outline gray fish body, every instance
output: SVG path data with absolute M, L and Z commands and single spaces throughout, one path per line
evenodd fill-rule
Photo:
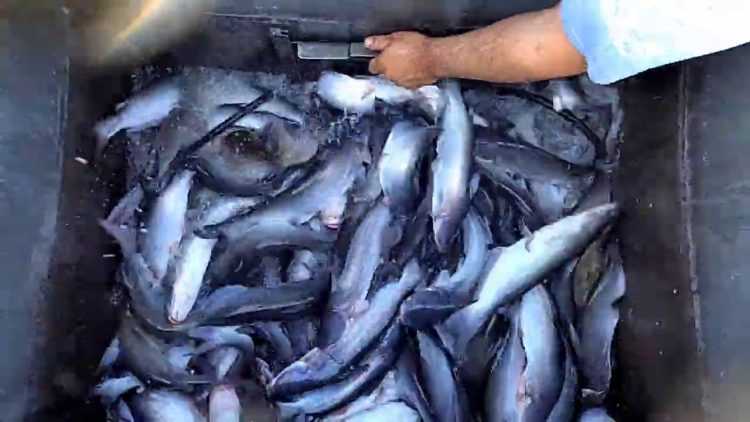
M 579 417 L 578 422 L 614 422 L 615 420 L 608 415 L 605 409 L 601 407 L 591 408 L 581 413 Z
M 604 399 L 609 391 L 612 369 L 612 349 L 613 335 L 619 320 L 619 314 L 618 303 L 625 293 L 625 275 L 619 256 L 614 255 L 606 272 L 583 312 L 578 322 L 578 331 L 580 335 L 580 348 L 579 353 L 580 371 L 583 378 L 582 386 L 586 400 L 590 402 L 600 404 Z
M 273 153 L 275 161 L 285 167 L 305 162 L 314 156 L 318 149 L 319 141 L 316 136 L 316 128 L 308 125 L 300 126 L 301 122 L 297 123 L 292 123 L 282 118 L 267 112 L 258 112 L 249 114 L 236 121 L 233 127 L 244 129 L 263 135 L 264 147 Z M 233 115 L 237 110 L 230 107 L 221 107 L 210 115 L 208 122 L 209 127 L 214 127 Z M 265 103 L 258 108 L 262 108 L 270 103 Z
M 469 418 L 465 394 L 454 376 L 452 365 L 445 353 L 431 337 L 421 331 L 417 331 L 417 336 L 422 373 L 422 377 L 429 402 L 437 420 L 443 422 L 465 421 Z
M 167 311 L 169 320 L 178 323 L 184 321 L 195 303 L 202 285 L 205 272 L 208 266 L 212 251 L 217 240 L 201 238 L 189 233 L 181 242 L 180 251 L 175 264 L 175 278 L 171 288 L 171 294 Z
M 498 355 L 489 375 L 485 401 L 485 419 L 489 421 L 522 421 L 522 415 L 519 408 L 518 397 L 519 386 L 521 382 L 526 361 L 524 350 L 520 334 L 518 316 L 512 319 L 511 326 L 503 346 Z
M 167 117 L 160 125 L 153 137 L 152 141 L 157 160 L 157 177 L 161 178 L 168 174 L 174 160 L 180 151 L 188 147 L 198 140 L 208 132 L 205 116 L 201 112 L 183 109 L 178 109 Z
M 142 379 L 156 381 L 180 387 L 184 387 L 195 381 L 199 381 L 198 377 L 193 377 L 170 353 L 171 347 L 161 340 L 149 334 L 130 316 L 125 316 L 118 333 L 121 345 L 121 351 L 122 359 L 134 373 Z
M 176 176 L 156 201 L 147 220 L 146 233 L 142 234 L 141 251 L 149 266 L 158 280 L 162 279 L 166 273 L 169 263 L 178 250 L 180 241 L 184 233 L 189 192 L 191 187 L 194 173 L 189 171 L 184 171 Z
M 541 281 L 545 274 L 578 253 L 608 224 L 617 216 L 618 208 L 616 204 L 609 204 L 576 215 L 570 216 L 542 228 L 507 248 L 503 248 L 493 259 L 489 259 L 477 293 L 475 302 L 451 315 L 444 323 L 437 327 L 438 332 L 445 345 L 455 357 L 461 356 L 468 343 L 492 314 L 501 306 L 507 304 Z
M 106 219 L 100 222 L 101 227 L 116 240 L 125 256 L 129 256 L 137 252 L 137 228 L 135 227 L 136 213 L 144 197 L 144 191 L 140 185 L 136 185 L 124 196 L 112 210 Z
M 460 87 L 456 81 L 447 81 L 443 90 L 446 92 L 447 102 L 441 122 L 442 131 L 437 140 L 437 157 L 432 165 L 433 187 L 431 212 L 436 244 L 440 250 L 446 250 L 468 210 L 469 204 L 469 182 L 473 160 L 472 156 L 473 142 L 473 128 L 461 95 Z
M 377 408 L 384 404 L 398 401 L 398 393 L 396 390 L 393 371 L 390 371 L 375 389 L 368 394 L 362 396 L 340 409 L 330 413 L 321 419 L 322 421 L 329 422 L 341 422 L 348 421 L 361 415 Z
M 250 211 L 251 210 L 262 203 L 263 199 L 260 197 L 252 197 L 230 196 L 219 195 L 211 199 L 202 211 L 197 219 L 197 226 L 202 227 L 220 224 L 232 218 Z
M 252 355 L 254 351 L 254 343 L 252 338 L 247 334 L 240 331 L 241 326 L 202 326 L 188 330 L 187 335 L 191 338 L 203 341 L 196 349 L 195 354 L 202 354 L 217 348 L 230 347 L 234 347 L 243 351 L 248 355 Z
M 324 319 L 322 332 L 326 332 L 325 339 L 321 339 L 321 343 L 325 345 L 336 340 L 344 326 L 342 321 L 350 320 L 358 307 L 364 302 L 370 289 L 372 281 L 376 271 L 400 237 L 400 233 L 396 230 L 388 207 L 380 201 L 368 213 L 357 229 L 350 243 L 344 268 L 339 277 L 335 280 L 329 301 L 329 313 Z
M 351 374 L 342 381 L 300 394 L 291 401 L 277 403 L 281 411 L 281 420 L 289 420 L 299 415 L 317 415 L 327 413 L 356 399 L 366 387 L 374 381 L 383 377 L 389 371 L 396 360 L 400 351 L 403 337 L 403 330 L 397 322 L 389 327 L 380 344 L 374 349 L 358 364 L 354 367 Z
M 326 103 L 342 111 L 361 115 L 374 113 L 376 100 L 395 105 L 413 101 L 433 119 L 440 115 L 446 103 L 439 88 L 432 86 L 425 86 L 415 90 L 410 90 L 399 86 L 388 80 L 378 77 L 354 77 L 334 72 L 323 72 L 316 85 L 316 92 Z
M 418 422 L 421 420 L 419 414 L 413 409 L 403 402 L 394 401 L 380 405 L 372 409 L 354 415 L 346 421 L 351 422 L 375 422 L 388 421 L 411 422 Z
M 319 308 L 330 287 L 329 279 L 321 275 L 303 284 L 292 284 L 286 283 L 274 288 L 256 287 L 248 287 L 236 285 L 225 286 L 216 290 L 205 298 L 199 299 L 184 325 L 190 327 L 213 321 L 219 321 L 228 317 L 241 315 L 258 320 L 286 320 L 300 317 L 308 314 Z
M 393 127 L 384 147 L 378 166 L 380 184 L 384 193 L 385 201 L 393 211 L 407 211 L 412 209 L 417 197 L 418 189 L 416 176 L 418 169 L 418 162 L 432 136 L 431 130 L 424 127 L 417 126 L 409 122 L 398 122 Z
M 348 198 L 348 194 L 354 183 L 364 172 L 361 159 L 355 145 L 348 144 L 335 152 L 311 178 L 304 185 L 286 195 L 281 196 L 266 206 L 242 218 L 217 226 L 217 230 L 231 241 L 247 237 L 247 233 L 260 224 L 266 222 L 270 223 L 279 222 L 295 225 L 306 223 L 314 217 L 319 216 L 326 225 L 336 227 L 340 224 Z
M 156 390 L 152 389 L 133 397 L 133 407 L 135 411 L 141 418 L 145 422 L 206 422 L 205 416 L 200 412 L 192 398 L 180 392 L 165 390 Z
M 540 285 L 525 293 L 521 301 L 519 309 L 519 328 L 526 359 L 523 378 L 525 385 L 521 391 L 523 395 L 521 400 L 525 405 L 522 415 L 524 420 L 546 420 L 559 398 L 565 376 L 564 347 L 556 325 L 554 304 L 545 287 Z
M 561 391 L 557 401 L 552 410 L 548 418 L 549 422 L 565 422 L 573 420 L 576 409 L 576 405 L 577 399 L 580 393 L 579 387 L 578 370 L 576 366 L 576 361 L 575 352 L 569 341 L 566 341 L 564 333 L 562 334 L 565 348 L 564 379 Z
M 402 301 L 424 277 L 421 268 L 412 260 L 406 267 L 399 281 L 385 285 L 376 292 L 366 308 L 366 310 L 347 322 L 346 328 L 336 342 L 322 349 L 316 348 L 278 374 L 269 388 L 272 395 L 286 395 L 295 394 L 325 384 L 334 378 L 363 355 L 394 318 Z
M 108 140 L 122 129 L 136 131 L 158 125 L 173 109 L 177 107 L 182 97 L 182 92 L 179 82 L 175 77 L 155 83 L 133 95 L 124 102 L 118 105 L 116 114 L 97 123 L 94 127 L 94 133 L 97 139 L 97 153 L 100 154 L 106 146 Z
M 294 251 L 294 256 L 287 269 L 287 282 L 292 283 L 301 282 L 313 278 L 314 274 L 322 267 L 327 260 L 326 254 L 321 252 L 316 252 L 304 249 Z
M 251 196 L 261 194 L 271 189 L 270 182 L 274 177 L 282 171 L 282 167 L 269 160 L 262 154 L 251 154 L 230 146 L 223 137 L 218 137 L 201 149 L 196 160 L 191 165 L 196 169 L 203 184 L 217 191 L 240 196 Z
M 235 347 L 227 346 L 229 347 L 219 347 L 212 350 L 207 354 L 207 359 L 214 371 L 214 379 L 221 380 L 225 378 L 239 360 L 241 362 L 241 351 Z
M 126 373 L 118 377 L 107 378 L 95 387 L 94 394 L 100 397 L 103 404 L 110 405 L 117 401 L 122 395 L 132 390 L 136 390 L 137 393 L 142 393 L 145 389 L 145 385 L 136 377 L 131 373 Z
M 242 409 L 238 395 L 233 386 L 229 385 L 219 385 L 212 388 L 209 398 L 209 422 L 240 422 Z
M 424 422 L 430 422 L 436 420 L 429 403 L 425 392 L 418 378 L 419 367 L 418 366 L 417 356 L 412 346 L 408 345 L 402 353 L 397 363 L 395 377 L 396 386 L 399 398 L 418 412 L 419 418 Z
M 462 225 L 463 241 L 463 258 L 458 267 L 455 273 L 452 274 L 447 282 L 442 282 L 440 278 L 433 285 L 434 287 L 460 291 L 468 294 L 473 291 L 481 275 L 486 260 L 488 249 L 488 245 L 493 241 L 486 221 L 474 210 L 470 210 L 467 214 Z

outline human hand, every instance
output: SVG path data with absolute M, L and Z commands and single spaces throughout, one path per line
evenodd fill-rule
M 378 56 L 370 61 L 369 68 L 371 73 L 380 74 L 406 88 L 414 88 L 433 83 L 438 79 L 434 66 L 434 61 L 432 55 L 432 46 L 430 38 L 416 32 L 396 32 L 388 35 L 372 36 L 365 39 L 365 47 L 371 50 L 381 52 Z

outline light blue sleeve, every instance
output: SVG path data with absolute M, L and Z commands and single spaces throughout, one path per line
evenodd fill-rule
M 750 41 L 750 1 L 744 0 L 562 0 L 562 20 L 566 33 L 573 44 L 587 60 L 589 77 L 596 83 L 607 84 L 617 81 L 655 67 L 731 48 Z

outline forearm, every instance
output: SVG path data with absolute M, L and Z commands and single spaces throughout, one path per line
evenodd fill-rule
M 433 71 L 438 78 L 449 77 L 474 79 L 498 82 L 519 82 L 543 80 L 580 74 L 586 70 L 586 64 L 583 58 L 567 38 L 560 17 L 559 6 L 541 11 L 524 14 L 505 19 L 490 26 L 463 34 L 444 38 L 433 38 L 428 41 L 428 56 Z

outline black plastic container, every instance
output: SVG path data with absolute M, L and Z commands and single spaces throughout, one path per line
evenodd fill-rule
M 743 299 L 750 296 L 750 287 L 741 286 L 743 270 L 750 271 L 744 252 L 750 251 L 750 238 L 742 224 L 750 215 L 747 188 L 736 180 L 746 180 L 750 131 L 745 131 L 749 97 L 741 70 L 750 67 L 742 48 L 686 65 L 674 66 L 637 76 L 619 84 L 625 112 L 621 165 L 615 194 L 625 210 L 619 228 L 628 285 L 617 335 L 617 369 L 610 405 L 619 420 L 673 420 L 732 419 L 750 406 L 743 403 L 750 346 L 745 330 L 748 319 Z M 119 262 L 117 248 L 97 224 L 121 194 L 121 163 L 107 162 L 99 169 L 93 167 L 93 145 L 89 130 L 94 122 L 130 91 L 132 70 L 143 62 L 121 67 L 94 67 L 76 58 L 81 45 L 79 26 L 99 10 L 88 3 L 67 5 L 51 0 L 34 6 L 0 5 L 0 232 L 4 234 L 0 254 L 3 294 L 0 303 L 0 334 L 6 359 L 0 360 L 0 412 L 2 420 L 94 420 L 103 416 L 99 404 L 87 400 L 88 390 L 95 381 L 94 368 L 114 331 L 122 303 L 112 297 L 113 276 Z M 350 1 L 345 5 L 327 1 L 267 1 L 221 1 L 183 40 L 148 61 L 155 69 L 197 65 L 285 73 L 296 79 L 311 79 L 333 63 L 296 61 L 286 35 L 293 40 L 359 41 L 366 34 L 397 29 L 419 29 L 441 35 L 491 22 L 517 12 L 548 6 L 548 1 Z M 340 68 L 363 69 L 362 64 L 337 64 Z M 697 298 L 704 293 L 708 310 Z

